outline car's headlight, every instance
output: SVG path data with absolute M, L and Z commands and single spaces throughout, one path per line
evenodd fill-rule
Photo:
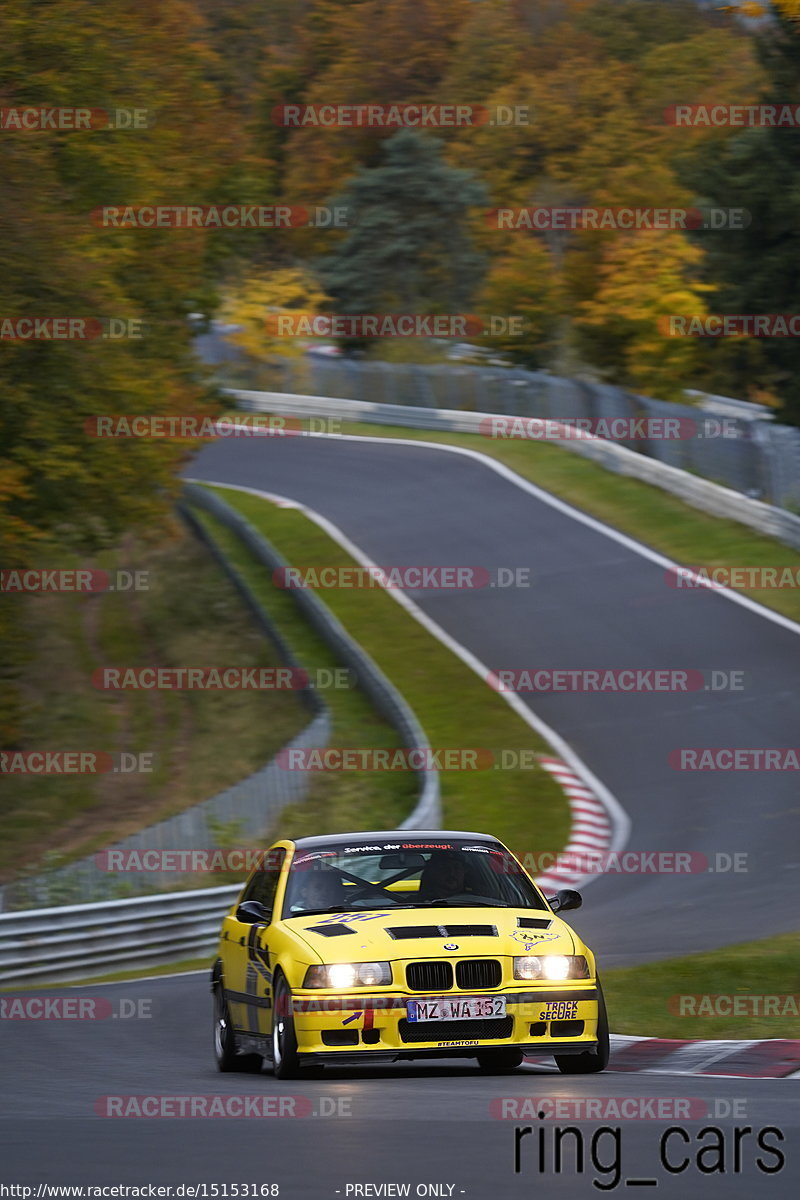
M 346 989 L 354 987 L 371 987 L 390 984 L 393 980 L 390 962 L 368 962 L 364 963 L 349 963 L 309 966 L 302 986 L 310 988 L 329 988 Z
M 554 981 L 589 978 L 589 968 L 585 956 L 568 956 L 548 954 L 539 956 L 514 957 L 513 962 L 514 979 L 525 981 L 543 979 Z

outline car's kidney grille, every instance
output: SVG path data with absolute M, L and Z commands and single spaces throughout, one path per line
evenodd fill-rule
M 418 1042 L 438 1042 L 460 1040 L 470 1041 L 509 1038 L 513 1031 L 513 1017 L 505 1017 L 474 1020 L 422 1022 L 410 1022 L 402 1017 L 398 1026 L 401 1040 L 405 1043 Z
M 440 961 L 428 961 L 408 964 L 406 968 L 406 979 L 409 989 L 420 991 L 433 991 L 448 990 L 453 987 L 453 972 L 451 963 Z
M 498 960 L 467 960 L 456 963 L 456 980 L 458 988 L 470 990 L 481 988 L 493 988 L 499 986 L 501 979 L 501 967 Z

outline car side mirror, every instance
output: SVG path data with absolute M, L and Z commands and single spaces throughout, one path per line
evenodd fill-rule
M 236 913 L 237 920 L 245 924 L 268 923 L 271 919 L 271 911 L 258 901 L 250 900 L 242 902 L 238 907 Z
M 582 896 L 578 891 L 570 889 L 563 889 L 558 892 L 554 898 L 548 898 L 548 902 L 555 913 L 578 909 L 582 906 Z

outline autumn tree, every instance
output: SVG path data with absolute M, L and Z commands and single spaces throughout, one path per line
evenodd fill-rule
M 760 127 L 735 130 L 732 137 L 707 149 L 687 172 L 699 195 L 718 207 L 744 209 L 748 218 L 744 228 L 725 230 L 709 240 L 707 277 L 718 285 L 716 307 L 719 312 L 748 314 L 793 313 L 800 311 L 800 248 L 797 237 L 797 215 L 800 192 L 800 153 L 796 128 Z M 708 386 L 745 398 L 765 391 L 779 400 L 782 421 L 800 425 L 800 345 L 795 338 L 753 339 L 738 338 L 715 342 L 708 357 Z M 760 101 L 781 108 L 797 96 L 800 85 L 800 23 L 794 19 L 791 6 L 781 5 L 785 13 L 777 14 L 758 40 L 759 54 L 767 82 Z
M 440 85 L 450 65 L 460 28 L 473 9 L 470 0 L 395 0 L 387 5 L 384 0 L 364 0 L 360 4 L 334 0 L 312 11 L 311 19 L 326 13 L 327 67 L 315 75 L 303 99 L 307 105 L 386 104 L 447 102 Z M 322 203 L 361 165 L 374 167 L 380 160 L 382 143 L 397 132 L 396 128 L 350 126 L 339 128 L 311 124 L 293 131 L 287 147 L 284 193 L 291 203 Z
M 449 166 L 444 160 L 441 142 L 406 129 L 385 143 L 382 165 L 359 171 L 334 203 L 345 208 L 354 226 L 329 256 L 320 263 L 320 278 L 342 313 L 387 312 L 465 312 L 483 275 L 484 260 L 474 247 L 468 228 L 470 208 L 486 203 L 486 189 L 472 173 Z
M 557 264 L 544 241 L 523 233 L 511 244 L 508 254 L 493 263 L 479 303 L 480 310 L 504 318 L 522 318 L 522 328 L 518 331 L 516 325 L 504 324 L 502 332 L 488 339 L 490 344 L 521 365 L 533 369 L 553 366 L 557 357 L 564 318 L 564 291 Z
M 221 246 L 203 231 L 102 228 L 92 213 L 106 205 L 208 204 L 226 190 L 244 147 L 239 133 L 229 128 L 209 76 L 214 57 L 195 9 L 179 0 L 98 5 L 85 0 L 54 0 L 45 7 L 33 0 L 9 0 L 0 11 L 0 104 L 5 110 L 39 106 L 143 111 L 144 125 L 79 129 L 23 131 L 7 125 L 0 138 L 0 207 L 4 227 L 0 247 L 0 313 L 4 322 L 0 359 L 4 387 L 0 416 L 0 553 L 4 567 L 31 562 L 48 542 L 86 553 L 113 542 L 127 529 L 159 530 L 177 488 L 176 471 L 186 449 L 163 440 L 124 442 L 87 436 L 86 421 L 97 414 L 210 411 L 211 402 L 194 361 L 186 315 L 193 307 L 211 305 Z M 13 338 L 16 321 L 35 318 L 87 320 L 94 337 L 50 340 Z M 13 719 L 8 712 L 0 743 L 13 734 Z M 113 320 L 117 332 L 144 336 L 107 337 Z M 4 619 L 14 625 L 17 616 L 6 608 Z
M 647 231 L 631 233 L 608 244 L 600 270 L 600 283 L 593 298 L 579 304 L 577 326 L 587 344 L 586 359 L 606 368 L 605 375 L 610 381 L 662 399 L 680 400 L 697 364 L 698 339 L 672 336 L 671 316 L 703 315 L 707 310 L 704 296 L 711 288 L 701 281 L 702 251 L 677 231 Z
M 318 282 L 308 270 L 293 267 L 248 276 L 225 295 L 220 311 L 220 319 L 240 327 L 230 339 L 255 360 L 268 361 L 276 356 L 293 357 L 303 353 L 303 339 L 281 336 L 275 318 L 281 315 L 309 316 L 330 310 L 330 299 L 321 288 Z

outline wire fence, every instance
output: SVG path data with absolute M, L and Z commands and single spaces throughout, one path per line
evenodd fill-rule
M 17 880 L 0 889 L 0 912 L 83 902 L 104 903 L 144 894 L 197 886 L 197 874 L 204 875 L 215 858 L 212 851 L 255 846 L 286 806 L 303 800 L 308 790 L 308 772 L 285 770 L 275 758 L 255 773 L 224 791 L 104 849 L 97 854 Z M 228 575 L 264 635 L 272 641 L 282 662 L 291 668 L 301 665 L 260 601 L 196 516 L 194 509 L 206 510 L 233 532 L 268 573 L 287 566 L 286 559 L 235 510 L 207 488 L 188 483 L 178 511 Z M 336 654 L 383 717 L 398 731 L 406 747 L 430 749 L 426 736 L 405 700 L 317 596 L 298 589 L 291 593 L 307 619 Z M 312 719 L 283 750 L 321 748 L 330 742 L 332 714 L 318 692 L 308 685 L 297 693 Z M 436 771 L 418 770 L 418 801 L 401 828 L 437 827 L 440 821 L 439 779 Z M 217 878 L 224 880 L 228 871 L 224 854 Z M 174 863 L 166 871 L 148 865 L 153 861 Z
M 567 422 L 578 420 L 609 423 L 617 418 L 627 419 L 633 436 L 614 439 L 628 449 L 791 512 L 800 512 L 800 430 L 761 418 L 764 412 L 759 406 L 733 405 L 725 417 L 698 407 L 653 399 L 610 385 L 512 368 L 457 364 L 419 365 L 360 360 L 348 357 L 308 354 L 261 364 L 242 357 L 218 365 L 221 381 L 228 387 L 428 408 L 490 413 L 508 417 L 550 419 Z M 679 420 L 681 436 L 646 436 L 654 421 Z

